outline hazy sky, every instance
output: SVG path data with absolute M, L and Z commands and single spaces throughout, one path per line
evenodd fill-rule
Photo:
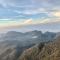
M 60 0 L 0 0 L 0 30 L 8 29 L 13 28 L 18 28 L 22 26 L 32 24 L 32 25 L 35 24 L 42 24 L 42 25 L 45 26 L 40 29 L 44 29 L 44 28 L 50 30 L 48 29 L 53 30 L 59 31 L 60 29 L 59 25 L 60 27 Z M 40 27 L 36 28 L 34 29 L 39 29 L 39 28 Z M 51 27 L 52 25 L 52 29 Z M 40 26 L 41 27 L 41 25 Z

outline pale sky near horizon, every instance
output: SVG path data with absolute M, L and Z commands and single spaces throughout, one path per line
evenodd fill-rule
M 0 0 L 0 31 L 4 30 L 5 29 L 10 29 L 15 28 L 13 29 L 18 28 L 19 28 L 26 25 L 41 24 L 40 26 L 41 27 L 41 25 L 45 27 L 43 27 L 40 29 L 44 29 L 54 31 L 60 31 L 60 26 L 59 28 L 60 24 L 60 0 Z M 39 27 L 37 28 L 33 28 L 35 29 L 39 29 Z M 27 29 L 29 29 L 28 27 Z

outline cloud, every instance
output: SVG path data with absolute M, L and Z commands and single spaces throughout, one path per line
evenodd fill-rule
M 11 7 L 20 7 L 28 5 L 31 5 L 31 0 L 0 0 L 0 5 L 4 7 L 4 8 Z
M 48 14 L 46 14 L 50 17 L 55 18 L 60 18 L 60 8 L 52 8 L 54 9 L 50 9 L 50 12 L 48 9 Z
M 13 19 L 6 19 L 2 18 L 4 19 L 0 19 L 0 21 L 11 21 Z
M 44 24 L 49 23 L 47 24 L 51 23 L 55 24 L 53 23 L 59 23 L 60 22 L 60 18 L 49 18 L 51 19 L 47 18 L 45 19 L 43 19 L 39 21 L 39 23 Z
M 8 27 L 6 28 L 17 27 L 26 25 L 33 24 L 33 23 L 32 19 L 22 20 L 16 21 L 14 20 L 10 20 L 6 19 L 8 20 L 4 19 L 2 20 L 0 20 L 0 28 L 4 28 Z
M 31 19 L 29 19 L 25 21 L 24 20 L 23 24 L 32 24 L 33 22 L 33 20 Z
M 13 5 L 12 1 L 8 0 L 0 0 L 0 5 L 5 8 L 7 8 L 9 6 Z
M 0 4 L 4 7 L 9 7 L 10 6 L 17 7 L 21 8 L 19 7 L 26 7 L 24 8 L 29 7 L 33 7 L 31 6 L 36 7 L 42 7 L 40 6 L 45 7 L 50 7 L 51 5 L 51 7 L 55 5 L 55 6 L 59 6 L 60 4 L 60 0 L 56 1 L 58 0 L 0 0 Z
M 15 10 L 13 11 L 20 14 L 21 12 L 22 11 Z
M 26 11 L 26 9 L 22 11 L 16 10 L 13 11 L 20 14 L 31 15 L 42 13 L 48 13 L 46 9 L 44 8 L 36 8 L 38 9 L 34 8 L 32 9 L 27 9 Z
M 52 1 L 54 5 L 56 3 L 56 0 L 0 0 L 0 5 L 2 5 L 3 7 L 8 7 L 8 9 L 11 9 L 11 11 L 8 11 L 9 14 L 8 15 L 10 16 L 10 13 L 9 12 L 13 11 L 14 13 L 11 13 L 12 16 L 14 14 L 15 15 L 16 14 L 17 15 L 18 14 L 18 15 L 20 14 L 23 15 L 24 14 L 24 15 L 36 15 L 36 14 L 40 14 L 40 13 L 48 14 L 48 8 L 50 10 L 50 9 L 53 9 L 53 7 L 55 8 L 55 7 L 57 7 L 57 6 L 54 6 L 52 5 Z M 2 10 L 5 11 L 4 13 L 5 13 L 5 17 L 7 12 L 5 11 L 5 9 Z M 59 2 L 60 3 L 60 1 L 57 1 L 57 3 Z M 14 10 L 14 11 L 13 10 Z M 49 11 L 50 12 L 50 11 Z M 2 13 L 3 13 L 3 12 Z M 6 13 L 5 12 L 6 12 Z
M 58 12 L 53 12 L 52 15 L 56 17 L 60 17 L 60 11 L 56 11 Z
M 59 6 L 60 4 L 60 0 L 56 1 L 58 0 L 48 0 L 52 5 Z
M 8 21 L 10 20 L 3 21 L 1 22 L 0 20 L 0 31 L 3 30 L 7 29 L 11 29 L 14 28 L 12 29 L 23 27 L 26 25 L 30 25 L 39 24 L 43 25 L 46 24 L 50 24 L 50 22 L 53 26 L 55 23 L 59 23 L 60 22 L 60 18 L 55 18 L 57 19 L 53 18 L 54 19 L 50 18 L 52 19 L 46 18 L 42 18 L 44 19 L 39 19 L 41 20 L 37 19 L 39 20 L 28 19 L 16 21 L 15 20 L 11 21 L 12 20 Z
M 60 18 L 59 17 L 60 17 L 60 11 L 54 11 L 55 9 L 54 8 L 56 8 L 56 10 L 60 10 L 56 8 L 57 7 L 60 6 L 59 2 L 60 3 L 60 0 L 57 1 L 57 0 L 0 0 L 0 5 L 2 5 L 3 7 L 8 7 L 7 9 L 5 8 L 5 9 L 3 9 L 3 11 L 0 11 L 0 15 L 2 15 L 2 18 L 3 16 L 10 17 L 10 18 L 15 18 L 16 17 L 16 18 L 19 18 L 21 20 L 21 17 L 26 17 L 27 16 L 27 18 L 29 17 L 29 19 L 27 19 L 23 22 L 22 23 L 24 23 L 24 24 L 31 24 L 32 23 L 33 24 L 33 23 L 39 23 L 40 22 L 40 23 L 51 23 L 51 22 L 56 22 L 59 21 Z M 47 15 L 47 19 L 40 19 L 38 22 L 36 22 L 35 21 L 33 22 L 33 20 L 35 18 L 35 16 L 37 16 L 37 14 L 40 14 L 39 16 L 39 18 L 42 16 L 42 17 L 45 17 L 45 15 L 41 15 L 41 13 L 43 13 Z M 9 20 L 10 23 L 10 19 L 0 19 L 1 21 L 4 21 L 4 22 L 6 21 Z M 7 11 L 8 9 L 10 9 L 11 11 Z M 49 17 L 51 16 L 52 18 L 48 18 Z M 15 13 L 12 13 L 12 11 Z M 55 18 L 55 19 L 52 19 L 52 18 Z M 16 19 L 16 22 L 18 19 Z M 38 19 L 38 17 L 36 17 Z M 18 24 L 17 22 L 16 24 Z M 33 19 L 30 18 L 33 18 Z M 20 24 L 20 21 L 19 24 Z M 54 6 L 54 5 L 56 5 Z M 10 7 L 10 8 L 9 8 Z M 59 7 L 60 8 L 60 7 Z M 11 14 L 10 13 L 11 13 Z M 16 15 L 16 16 L 15 15 Z M 34 16 L 34 17 L 33 16 Z M 20 17 L 20 18 L 19 18 Z M 57 17 L 58 17 L 58 18 Z M 12 20 L 11 20 L 12 21 Z M 15 23 L 14 23 L 15 24 Z

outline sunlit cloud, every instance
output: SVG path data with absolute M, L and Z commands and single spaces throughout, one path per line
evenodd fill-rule
M 25 21 L 24 20 L 23 24 L 32 24 L 33 22 L 33 20 L 31 19 L 29 19 Z
M 56 11 L 58 12 L 53 12 L 52 15 L 56 17 L 60 17 L 60 11 Z
M 3 19 L 1 20 L 0 21 L 0 28 L 4 28 L 8 27 L 12 28 L 10 27 L 16 27 L 17 25 L 17 27 L 26 25 L 34 23 L 32 21 L 32 19 L 22 20 L 17 21 L 13 20 L 7 20 L 9 19 L 5 20 L 7 19 Z
M 51 19 L 47 18 L 47 19 L 40 20 L 39 22 L 42 24 L 50 23 L 54 24 L 55 23 L 59 23 L 60 22 L 60 18 L 54 19 L 56 18 Z
M 39 21 L 39 19 L 35 21 L 34 19 L 26 19 L 22 21 L 21 20 L 19 21 L 12 20 L 14 21 L 10 20 L 11 21 L 8 20 L 0 21 L 0 28 L 4 28 L 8 27 L 12 28 L 10 27 L 16 27 L 28 25 L 33 24 L 31 25 L 36 24 L 41 24 L 54 23 L 59 23 L 60 22 L 60 18 L 54 19 L 56 18 L 51 19 L 47 18 L 45 19 L 40 19 Z

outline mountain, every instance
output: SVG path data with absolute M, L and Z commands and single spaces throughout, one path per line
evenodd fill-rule
M 56 33 L 53 33 L 53 32 L 45 32 L 45 33 L 42 33 L 41 31 L 37 31 L 36 29 L 35 31 L 30 31 L 31 32 L 21 33 L 21 32 L 16 32 L 16 31 L 9 31 L 10 32 L 5 33 L 0 37 L 0 40 L 2 40 L 2 42 L 0 42 L 0 60 L 18 60 L 18 59 L 20 60 L 19 58 L 21 56 L 22 52 L 24 54 L 23 51 L 25 51 L 27 49 L 31 48 L 33 46 L 35 46 L 38 49 L 38 47 L 37 47 L 39 43 L 44 43 L 45 44 L 45 42 L 50 42 L 50 41 L 53 41 L 56 35 Z M 44 45 L 43 44 L 42 45 L 44 47 Z M 37 45 L 36 44 L 37 44 Z M 35 45 L 36 45 L 36 46 Z M 34 49 L 35 49 L 35 48 Z M 37 51 L 37 50 L 36 51 Z M 24 55 L 23 56 L 24 56 Z
M 15 44 L 19 42 L 14 41 L 16 42 L 13 43 L 13 41 L 8 42 L 10 41 L 7 42 L 1 42 L 0 45 L 0 60 L 17 60 L 18 58 L 24 50 L 29 48 L 35 45 L 31 44 L 33 45 L 30 45 L 24 46 L 20 44 Z
M 0 60 L 15 60 L 16 58 L 16 51 L 15 46 L 6 44 L 0 44 Z
M 60 36 L 60 32 L 58 32 L 57 34 L 56 32 L 56 37 L 55 38 L 59 37 Z
M 47 43 L 48 44 L 44 43 L 38 44 L 34 46 L 31 48 L 25 50 L 22 54 L 18 60 L 60 60 L 60 37 L 59 37 L 55 39 L 55 41 Z
M 51 32 L 47 32 L 43 33 L 40 31 L 35 30 L 33 31 L 32 31 L 24 33 L 14 31 L 10 31 L 6 33 L 1 37 L 0 36 L 0 40 L 2 40 L 7 41 L 5 40 L 11 41 L 15 40 L 18 41 L 25 42 L 23 41 L 33 43 L 43 42 L 46 41 L 44 42 L 48 41 L 53 40 L 56 35 L 56 33 Z

